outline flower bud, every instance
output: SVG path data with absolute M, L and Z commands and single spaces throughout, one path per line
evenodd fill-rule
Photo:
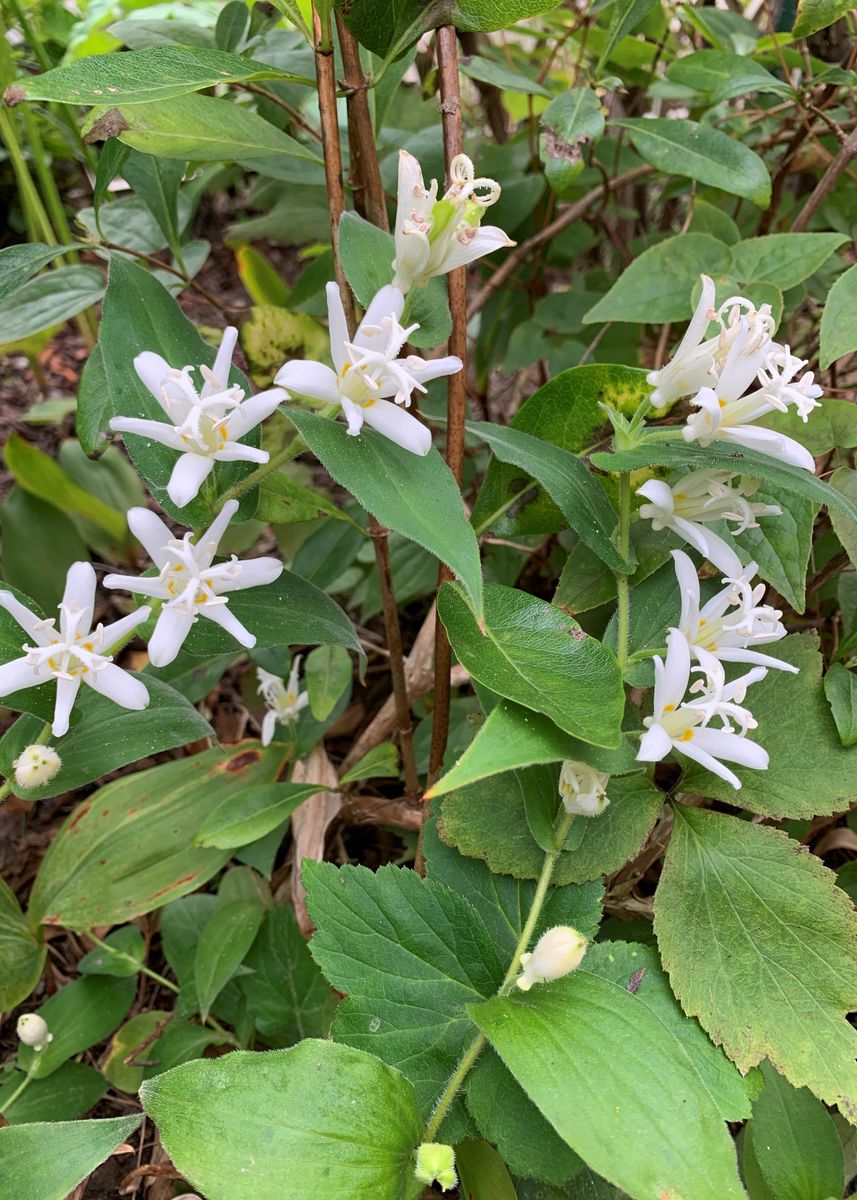
M 53 1040 L 53 1036 L 49 1031 L 46 1021 L 36 1013 L 29 1013 L 21 1016 L 17 1023 L 17 1035 L 22 1043 L 33 1048 L 37 1052 L 42 1050 Z
M 517 987 L 523 991 L 528 991 L 534 983 L 552 981 L 567 975 L 580 965 L 588 945 L 587 939 L 572 927 L 558 926 L 544 932 L 532 952 L 521 955 L 522 974 L 516 981 Z
M 599 816 L 604 811 L 610 802 L 606 794 L 606 787 L 611 775 L 596 770 L 586 763 L 568 760 L 563 763 L 559 781 L 559 792 L 565 808 L 568 813 L 589 817 Z
M 38 787 L 52 780 L 60 770 L 62 763 L 59 755 L 53 747 L 33 744 L 26 747 L 13 763 L 17 785 L 23 789 Z
M 431 1184 L 436 1181 L 443 1190 L 453 1190 L 457 1184 L 457 1175 L 455 1169 L 455 1159 L 453 1147 L 445 1144 L 428 1142 L 420 1144 L 417 1153 L 415 1176 L 418 1181 L 427 1184 Z

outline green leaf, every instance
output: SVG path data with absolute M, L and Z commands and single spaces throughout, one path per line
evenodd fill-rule
M 584 165 L 582 154 L 584 146 L 598 140 L 604 132 L 604 118 L 599 97 L 589 88 L 579 87 L 553 98 L 540 117 L 539 155 L 549 184 L 553 191 L 561 193 L 570 186 L 580 174 Z
M 0 303 L 4 302 L 35 274 L 70 247 L 59 245 L 47 245 L 43 243 L 23 243 L 0 248 Z
M 654 6 L 657 0 L 629 0 L 629 2 L 614 4 L 604 44 L 595 69 L 598 75 L 620 42 L 635 29 Z
M 75 427 L 82 446 L 87 454 L 93 454 L 100 448 L 108 435 L 109 420 L 113 414 L 108 375 L 100 340 L 92 349 L 83 368 L 79 386 Z
M 104 946 L 97 946 L 78 962 L 78 971 L 85 975 L 104 975 L 122 978 L 136 975 L 145 961 L 146 953 L 145 940 L 141 931 L 136 925 L 126 925 L 113 930 L 104 940 Z
M 837 278 L 829 291 L 822 315 L 820 330 L 820 348 L 819 359 L 821 367 L 826 370 L 832 362 L 857 349 L 857 263 Z
M 762 1063 L 765 1087 L 753 1105 L 753 1120 L 748 1128 L 757 1164 L 766 1183 L 777 1200 L 830 1200 L 841 1196 L 845 1187 L 844 1156 L 834 1122 L 822 1104 L 805 1088 L 795 1089 L 767 1063 Z
M 320 646 L 311 652 L 307 657 L 304 668 L 304 676 L 312 714 L 317 721 L 324 721 L 333 711 L 351 681 L 352 669 L 351 659 L 347 651 L 339 646 Z
M 14 101 L 43 100 L 78 105 L 103 106 L 107 103 L 137 104 L 180 96 L 219 84 L 249 82 L 264 79 L 292 79 L 297 78 L 273 66 L 236 55 L 211 50 L 176 46 L 154 46 L 131 53 L 91 55 L 35 76 L 25 77 L 13 85 Z
M 340 777 L 340 783 L 343 785 L 364 779 L 375 778 L 397 778 L 400 772 L 398 747 L 394 743 L 384 742 L 368 751 L 353 767 Z
M 305 799 L 319 791 L 320 784 L 272 783 L 243 790 L 238 797 L 228 797 L 208 815 L 197 832 L 194 841 L 197 846 L 230 849 L 247 845 L 280 826 Z
M 857 561 L 857 523 L 854 519 L 832 509 L 830 515 L 831 523 L 835 533 L 853 564 Z M 857 472 L 848 467 L 840 467 L 829 478 L 830 485 L 857 508 Z
M 717 50 L 702 50 L 693 52 L 676 59 L 667 66 L 666 76 L 672 82 L 706 94 L 711 105 L 720 104 L 730 99 L 750 93 L 771 93 L 789 96 L 793 92 L 787 81 L 779 80 L 753 59 L 737 53 Z M 790 235 L 797 238 L 805 235 Z
M 19 691 L 3 698 L 3 706 L 16 711 L 24 711 L 36 715 L 44 722 L 51 722 L 53 714 L 55 689 L 51 687 L 36 686 Z M 0 613 L 0 661 L 5 662 L 21 657 L 23 645 L 26 640 L 26 635 L 22 628 L 6 610 L 2 609 Z M 12 585 L 7 585 L 12 594 L 41 618 L 45 618 L 45 610 L 33 601 L 31 597 L 20 591 Z
M 383 524 L 422 546 L 447 564 L 465 588 L 477 612 L 482 610 L 482 581 L 477 540 L 465 514 L 459 490 L 452 474 L 435 449 L 422 458 L 391 442 L 373 430 L 364 428 L 359 438 L 349 438 L 344 424 L 324 419 L 290 406 L 289 416 L 308 446 L 336 482 L 345 488 Z
M 478 621 L 458 585 L 445 583 L 438 597 L 438 611 L 457 657 L 476 680 L 498 694 L 546 715 L 566 732 L 599 746 L 619 747 L 624 698 L 620 672 L 612 653 L 581 629 L 573 619 L 538 598 L 498 584 L 486 585 L 484 619 Z
M 459 59 L 459 69 L 461 73 L 470 78 L 481 82 L 491 84 L 507 92 L 545 97 L 550 99 L 551 93 L 543 85 L 518 71 L 513 70 L 489 58 L 476 55 L 465 55 Z
M 7 1012 L 13 1009 L 28 996 L 38 983 L 45 959 L 46 950 L 32 931 L 11 888 L 0 878 L 0 1009 Z
M 116 1031 L 109 1045 L 103 1064 L 104 1073 L 112 1086 L 118 1090 L 133 1094 L 137 1092 L 143 1080 L 145 1067 L 137 1064 L 138 1053 L 141 1058 L 148 1060 L 157 1054 L 152 1043 L 158 1028 L 169 1022 L 170 1012 L 150 1009 L 134 1016 Z M 146 1048 L 140 1054 L 140 1047 L 145 1044 Z
M 824 677 L 824 689 L 836 726 L 842 746 L 847 748 L 857 744 L 857 677 L 840 663 L 834 663 L 828 669 Z
M 165 238 L 174 258 L 181 260 L 181 226 L 179 210 L 179 187 L 184 176 L 186 164 L 179 160 L 163 160 L 131 151 L 123 165 L 123 174 L 137 195 L 143 200 Z
M 282 763 L 283 747 L 275 744 L 265 750 L 252 741 L 231 747 L 229 755 L 213 750 L 157 766 L 112 782 L 78 807 L 55 837 L 43 861 L 31 897 L 29 917 L 32 923 L 58 924 L 83 931 L 97 925 L 116 924 L 159 907 L 201 886 L 227 862 L 230 851 L 195 848 L 192 840 L 205 815 L 223 799 L 240 794 L 243 788 L 274 781 Z
M 632 571 L 634 564 L 623 559 L 611 538 L 617 522 L 616 514 L 603 489 L 579 457 L 560 447 L 519 430 L 486 422 L 468 422 L 467 430 L 489 445 L 496 457 L 525 471 L 537 479 L 560 509 L 569 525 L 587 546 L 613 569 L 625 573 Z
M 14 1102 L 9 1103 L 13 1094 L 23 1082 L 24 1074 L 16 1070 L 0 1090 L 0 1109 L 9 1125 L 23 1125 L 40 1121 L 51 1122 L 70 1121 L 93 1107 L 104 1095 L 108 1089 L 108 1082 L 100 1072 L 82 1063 L 69 1061 L 45 1079 L 33 1079 Z
M 104 294 L 104 279 L 101 271 L 92 266 L 75 265 L 60 267 L 30 280 L 19 287 L 0 305 L 0 346 L 13 346 L 36 334 L 62 325 L 69 319 L 100 300 Z
M 822 267 L 834 252 L 849 239 L 843 235 L 835 233 L 787 233 L 769 235 L 747 239 L 732 247 L 733 261 L 731 271 L 740 281 L 748 283 L 769 282 L 784 291 L 796 286 Z
M 857 1112 L 857 1034 L 844 1018 L 857 1002 L 854 948 L 857 921 L 849 897 L 835 886 L 835 875 L 802 847 L 777 830 L 726 815 L 677 806 L 669 849 L 655 899 L 655 932 L 673 990 L 689 1015 L 695 1016 L 743 1072 L 766 1058 L 797 1087 L 806 1086 L 827 1103 L 837 1104 L 852 1120 Z
M 724 191 L 750 200 L 763 210 L 770 203 L 771 185 L 767 169 L 761 158 L 744 144 L 717 129 L 687 119 L 676 121 L 666 118 L 630 118 L 622 120 L 614 120 L 612 124 L 628 131 L 631 142 L 642 157 L 662 172 L 691 178 Z
M 468 1200 L 517 1200 L 517 1194 L 509 1172 L 503 1160 L 488 1142 L 466 1139 L 455 1146 L 455 1164 L 460 1182 L 460 1194 Z
M 73 562 L 88 559 L 89 553 L 74 523 L 64 512 L 16 485 L 12 487 L 0 509 L 3 535 L 3 576 L 6 581 L 35 600 L 47 610 L 54 609 L 64 589 L 67 572 Z
M 544 860 L 544 850 L 538 845 L 527 820 L 527 804 L 550 788 L 550 797 L 559 805 L 556 770 L 549 777 L 538 768 L 503 774 L 447 795 L 441 806 L 440 831 L 443 840 L 457 847 L 462 854 L 484 860 L 493 872 L 531 879 L 539 878 Z M 663 804 L 663 796 L 643 774 L 611 779 L 607 789 L 611 803 L 598 819 L 578 822 L 554 871 L 554 883 L 559 885 L 590 880 L 618 870 L 638 852 L 655 823 Z
M 792 635 L 765 650 L 773 656 L 799 667 L 799 675 L 771 669 L 765 679 L 754 685 L 749 702 L 758 726 L 749 736 L 768 751 L 771 760 L 766 771 L 734 767 L 741 783 L 740 806 L 767 816 L 801 818 L 844 810 L 857 798 L 857 758 L 843 747 L 822 683 L 823 661 L 815 634 Z M 735 803 L 736 795 L 730 784 L 694 765 L 683 780 L 683 789 Z
M 330 1042 L 309 1039 L 294 1048 L 263 1053 L 235 1052 L 215 1060 L 191 1062 L 145 1083 L 140 1094 L 145 1109 L 158 1125 L 164 1146 L 179 1171 L 211 1200 L 283 1200 L 284 1180 L 291 1200 L 351 1200 L 362 1193 L 376 1200 L 412 1200 L 421 1189 L 413 1184 L 411 1157 L 423 1133 L 411 1086 L 401 1074 L 365 1053 Z
M 560 1135 L 590 1166 L 637 1200 L 663 1200 L 665 1195 L 692 1195 L 695 1200 L 743 1200 L 732 1139 L 706 1086 L 662 1022 L 641 999 L 617 984 L 580 969 L 570 976 L 536 988 L 525 996 L 498 996 L 481 1005 L 472 1004 L 468 1010 L 525 1091 Z
M 130 978 L 122 979 L 90 976 L 79 979 L 61 988 L 35 1011 L 45 1020 L 52 1035 L 52 1041 L 39 1052 L 23 1044 L 19 1046 L 18 1061 L 20 1066 L 40 1079 L 50 1075 L 69 1059 L 108 1037 L 121 1022 L 133 1003 L 136 993 L 136 981 Z
M 796 17 L 792 32 L 793 39 L 805 38 L 818 31 L 828 27 L 851 11 L 852 5 L 846 0 L 798 0 Z
M 403 1071 L 415 1087 L 420 1110 L 426 1117 L 474 1030 L 464 1006 L 496 992 L 503 970 L 480 916 L 461 896 L 437 883 L 420 879 L 414 872 L 389 865 L 373 873 L 362 867 L 343 866 L 304 860 L 303 875 L 310 915 L 317 929 L 310 943 L 310 952 L 334 988 L 346 995 L 334 1018 L 333 1033 L 336 1040 L 369 1052 Z
M 594 466 L 604 471 L 631 471 L 650 466 L 663 466 L 686 470 L 710 469 L 731 471 L 768 481 L 783 491 L 844 512 L 857 521 L 857 505 L 811 473 L 754 450 L 716 442 L 705 448 L 684 443 L 651 443 L 619 452 L 597 452 L 590 456 Z
M 119 1146 L 131 1135 L 140 1123 L 139 1113 L 130 1116 L 101 1120 L 41 1123 L 11 1126 L 0 1130 L 0 1191 L 19 1200 L 63 1200 Z
M 194 974 L 197 996 L 202 1019 L 206 1020 L 213 1002 L 237 970 L 253 943 L 261 925 L 265 910 L 260 904 L 238 898 L 219 907 L 205 927 L 199 941 L 194 960 Z
M 555 0 L 429 0 L 407 0 L 394 4 L 387 0 L 353 0 L 343 14 L 349 27 L 360 42 L 374 53 L 383 57 L 396 58 L 426 31 L 442 25 L 454 25 L 459 31 L 493 31 L 505 28 L 521 20 L 549 11 L 556 6 Z
M 813 526 L 817 510 L 815 504 L 802 497 L 781 493 L 779 489 L 761 486 L 753 495 L 754 502 L 779 505 L 781 512 L 777 517 L 762 517 L 755 528 L 750 528 L 737 535 L 729 534 L 743 552 L 742 557 L 758 564 L 760 576 L 774 587 L 798 614 L 805 611 L 806 574 L 812 547 Z M 723 533 L 730 527 L 724 526 Z
M 692 312 L 692 293 L 701 272 L 713 275 L 725 274 L 731 262 L 729 247 L 707 233 L 683 233 L 656 243 L 634 259 L 608 291 L 582 318 L 586 324 L 605 321 L 670 323 L 688 319 Z
M 343 521 L 349 520 L 346 514 L 321 493 L 307 487 L 283 472 L 278 472 L 267 477 L 261 485 L 259 505 L 256 515 L 257 519 L 274 524 L 288 524 L 304 522 L 327 516 Z
M 139 759 L 201 739 L 215 737 L 211 727 L 189 702 L 171 687 L 148 675 L 141 678 L 149 690 L 150 706 L 142 711 L 125 711 L 108 698 L 86 687 L 76 704 L 79 720 L 66 735 L 51 742 L 62 760 L 61 769 L 50 782 L 34 788 L 20 789 L 13 780 L 13 791 L 29 800 L 38 800 L 74 790 Z M 42 722 L 33 716 L 22 716 L 0 740 L 0 773 L 12 778 L 12 764 L 24 747 L 35 742 L 43 728 Z
M 257 1030 L 270 1044 L 288 1045 L 309 1037 L 326 1037 L 338 1000 L 311 956 L 306 940 L 298 927 L 292 907 L 286 904 L 268 913 L 258 936 L 244 962 L 247 973 L 241 976 L 240 985 L 247 999 Z
M 57 463 L 37 447 L 14 434 L 7 441 L 4 452 L 6 466 L 20 485 L 27 491 L 65 511 L 93 522 L 118 542 L 123 543 L 127 537 L 127 524 L 125 514 L 113 508 L 75 483 Z

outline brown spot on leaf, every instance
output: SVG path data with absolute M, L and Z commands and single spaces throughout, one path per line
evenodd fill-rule
M 94 121 L 89 131 L 82 140 L 87 144 L 104 141 L 117 136 L 129 128 L 128 124 L 119 109 L 114 108 L 107 111 Z
M 575 641 L 581 641 L 586 640 L 587 636 L 586 632 L 584 630 L 577 628 L 572 628 L 566 631 Z
M 230 759 L 225 765 L 225 771 L 232 773 L 239 772 L 259 761 L 261 757 L 259 750 L 249 750 L 241 753 Z
M 177 880 L 154 893 L 147 899 L 147 903 L 153 901 L 166 894 L 171 892 L 176 889 L 194 881 L 198 876 L 200 872 L 194 872 Z
M 5 104 L 9 107 L 13 107 L 21 103 L 27 99 L 26 92 L 23 86 L 16 84 L 12 84 L 6 88 L 3 97 Z
M 83 818 L 91 810 L 91 802 L 88 801 L 82 805 L 72 817 L 68 825 L 69 832 L 72 832 Z
M 547 125 L 543 125 L 541 130 L 543 140 L 542 144 L 545 157 L 556 160 L 563 161 L 571 165 L 581 162 L 582 152 L 581 146 L 589 140 L 584 138 L 577 142 L 571 143 L 558 135 L 556 131 Z
M 626 986 L 626 990 L 632 995 L 636 994 L 642 981 L 642 980 L 646 973 L 646 968 L 641 968 L 630 977 Z

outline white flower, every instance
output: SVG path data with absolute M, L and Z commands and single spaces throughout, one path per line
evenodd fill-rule
M 523 972 L 516 980 L 517 988 L 526 992 L 536 983 L 550 982 L 568 974 L 579 966 L 585 954 L 588 944 L 587 939 L 576 930 L 567 926 L 557 926 L 545 932 L 538 941 L 532 952 L 521 954 L 520 962 Z
M 145 607 L 105 627 L 101 623 L 92 631 L 96 581 L 94 570 L 89 562 L 75 562 L 68 570 L 63 598 L 59 606 L 60 630 L 55 629 L 55 618 L 42 619 L 16 599 L 10 591 L 0 591 L 0 604 L 36 643 L 22 646 L 25 656 L 0 666 L 0 697 L 56 679 L 57 689 L 52 731 L 59 738 L 68 731 L 70 714 L 81 684 L 84 683 L 123 707 L 138 710 L 148 706 L 149 694 L 143 683 L 113 663 L 108 651 L 150 616 L 150 609 Z
M 715 284 L 709 276 L 702 275 L 702 294 L 686 331 L 670 362 L 659 370 L 650 372 L 646 381 L 655 388 L 650 398 L 653 408 L 666 408 L 682 397 L 696 392 L 714 378 L 715 356 L 722 344 L 722 332 L 710 339 L 704 339 L 710 323 L 716 318 L 715 301 Z
M 769 756 L 764 749 L 748 739 L 745 734 L 757 725 L 751 713 L 741 705 L 749 686 L 765 677 L 767 670 L 757 666 L 735 681 L 726 684 L 723 666 L 707 651 L 696 647 L 695 655 L 702 665 L 705 681 L 699 680 L 690 688 L 691 698 L 686 700 L 691 671 L 691 647 L 685 635 L 676 628 L 668 633 L 666 659 L 654 657 L 655 675 L 653 715 L 644 719 L 646 730 L 641 739 L 637 761 L 660 762 L 672 749 L 693 760 L 740 790 L 741 781 L 720 759 L 757 769 L 767 769 Z M 710 728 L 708 722 L 718 717 L 723 725 L 719 728 Z M 733 720 L 740 726 L 740 732 L 736 733 L 732 724 Z
M 727 471 L 701 470 L 689 474 L 671 486 L 659 480 L 648 480 L 636 491 L 650 502 L 640 506 L 640 517 L 652 521 L 654 531 L 668 528 L 688 542 L 727 577 L 738 577 L 743 569 L 740 559 L 734 549 L 719 535 L 704 528 L 704 524 L 723 519 L 739 523 L 731 532 L 738 534 L 747 529 L 759 527 L 755 517 L 780 515 L 782 510 L 778 506 L 750 502 L 746 497 L 758 489 L 758 481 L 741 479 L 737 487 L 732 484 L 733 476 Z
M 214 621 L 246 648 L 254 647 L 256 639 L 229 609 L 227 593 L 268 584 L 276 580 L 283 571 L 283 564 L 272 556 L 240 561 L 233 554 L 228 562 L 213 564 L 218 546 L 232 517 L 238 509 L 238 501 L 232 500 L 225 504 L 209 528 L 194 545 L 191 531 L 177 539 L 163 521 L 146 508 L 132 508 L 128 514 L 129 528 L 143 545 L 159 572 L 157 577 L 110 575 L 103 580 L 106 587 L 123 589 L 162 600 L 163 606 L 148 646 L 149 658 L 154 667 L 164 667 L 174 660 L 199 615 Z
M 263 746 L 269 745 L 272 740 L 277 723 L 288 724 L 296 721 L 300 713 L 309 704 L 309 695 L 299 689 L 299 675 L 301 656 L 297 655 L 293 661 L 287 684 L 280 677 L 261 668 L 257 668 L 258 687 L 257 692 L 262 695 L 268 710 L 263 718 L 261 739 Z
M 29 1013 L 19 1017 L 16 1028 L 17 1036 L 23 1044 L 31 1047 L 37 1052 L 43 1050 L 53 1039 L 53 1035 L 49 1030 L 47 1023 L 38 1013 Z
M 348 422 L 348 434 L 357 436 L 365 422 L 399 445 L 416 454 L 427 455 L 431 447 L 431 434 L 428 428 L 397 405 L 409 406 L 413 390 L 424 392 L 428 381 L 455 373 L 462 368 L 461 360 L 454 356 L 427 361 L 417 356 L 398 357 L 409 337 L 418 326 L 402 327 L 399 320 L 404 309 L 404 297 L 401 289 L 387 285 L 373 298 L 352 342 L 348 337 L 346 321 L 338 286 L 330 282 L 327 294 L 331 355 L 336 371 L 319 362 L 294 360 L 282 366 L 275 379 L 291 395 L 302 395 L 325 403 L 341 405 Z
M 691 646 L 692 653 L 700 662 L 699 651 L 710 653 L 722 662 L 741 662 L 798 673 L 799 667 L 749 648 L 753 645 L 771 644 L 785 637 L 787 632 L 780 619 L 783 613 L 768 605 L 760 605 L 766 589 L 762 582 L 754 588 L 750 582 L 757 569 L 755 563 L 749 564 L 738 577 L 726 580 L 727 586 L 700 609 L 700 587 L 696 567 L 683 551 L 672 551 L 682 602 L 680 629 Z
M 228 386 L 229 369 L 238 333 L 234 326 L 225 329 L 213 369 L 203 365 L 199 369 L 204 382 L 199 392 L 191 378 L 194 367 L 173 368 L 157 353 L 146 351 L 134 358 L 134 366 L 138 376 L 161 406 L 167 419 L 163 421 L 115 416 L 109 423 L 112 430 L 136 435 L 160 443 L 180 453 L 167 486 L 167 493 L 176 507 L 183 507 L 196 497 L 202 484 L 212 470 L 216 461 L 246 461 L 263 464 L 269 460 L 268 452 L 243 444 L 239 440 L 274 411 L 285 396 L 280 389 L 274 388 L 244 400 L 244 391 L 238 386 Z
M 559 779 L 559 791 L 566 812 L 589 817 L 599 816 L 610 803 L 605 791 L 611 775 L 596 770 L 586 763 L 569 760 L 564 760 Z
M 417 159 L 405 150 L 401 150 L 399 159 L 397 211 L 395 233 L 394 285 L 406 293 L 415 285 L 468 264 L 497 249 L 516 244 L 497 226 L 480 227 L 485 210 L 500 198 L 501 186 L 491 179 L 476 178 L 473 162 L 464 154 L 457 155 L 450 164 L 450 186 L 441 200 L 437 200 L 438 184 L 434 179 L 429 190 L 425 188 L 421 169 Z
M 24 790 L 41 786 L 55 778 L 62 766 L 61 758 L 53 747 L 37 744 L 33 744 L 24 748 L 19 756 L 13 763 L 17 785 Z

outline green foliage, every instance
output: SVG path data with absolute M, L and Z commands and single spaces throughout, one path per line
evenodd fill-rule
M 0 993 L 0 1002 L 5 1010 L 10 1010 L 27 997 L 40 977 L 45 958 L 45 949 L 31 929 L 14 894 L 5 882 L 0 878 Z
M 140 1123 L 139 1114 L 103 1120 L 58 1122 L 15 1125 L 0 1130 L 0 1186 L 21 1200 L 62 1200 L 84 1179 L 131 1135 Z

